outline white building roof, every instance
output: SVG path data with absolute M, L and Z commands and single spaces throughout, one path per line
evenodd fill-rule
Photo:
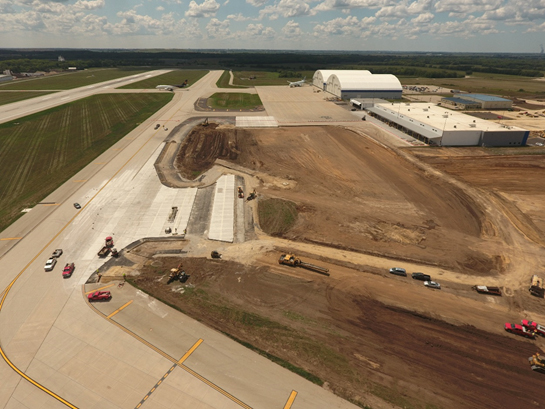
M 339 71 L 334 74 L 333 73 L 328 82 L 333 82 L 335 78 L 339 81 L 342 91 L 365 91 L 369 90 L 378 91 L 386 90 L 390 91 L 395 90 L 402 91 L 402 87 L 397 77 L 391 74 L 354 75 L 352 72 L 346 73 Z
M 314 75 L 313 78 L 317 78 L 319 74 L 320 75 L 324 83 L 327 82 L 328 78 L 333 74 L 341 73 L 346 75 L 353 74 L 357 76 L 360 75 L 372 75 L 370 71 L 366 70 L 317 70 Z

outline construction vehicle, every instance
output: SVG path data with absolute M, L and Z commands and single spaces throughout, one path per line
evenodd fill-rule
M 238 186 L 238 198 L 244 198 L 244 194 L 243 190 L 241 186 Z
M 183 283 L 185 283 L 190 276 L 183 271 L 183 263 L 181 263 L 175 268 L 171 269 L 167 283 L 168 284 L 169 284 L 174 281 L 178 281 L 178 280 Z
M 254 188 L 253 192 L 248 195 L 247 200 L 248 201 L 255 199 L 257 196 L 257 194 Z
M 114 257 L 118 257 L 119 255 L 119 254 L 116 248 L 113 248 L 111 251 L 111 256 Z
M 301 267 L 313 271 L 317 272 L 321 274 L 329 276 L 329 269 L 304 262 L 293 254 L 282 254 L 279 259 L 278 263 L 294 267 Z
M 528 360 L 532 370 L 537 372 L 544 373 L 545 373 L 545 357 L 544 357 L 538 353 L 537 353 L 531 357 L 528 358 Z
M 213 258 L 218 259 L 222 257 L 222 255 L 217 251 L 212 251 L 211 254 L 211 258 Z
M 531 279 L 531 285 L 529 289 L 531 295 L 533 295 L 540 298 L 545 298 L 545 290 L 543 287 L 542 279 L 536 275 L 533 275 Z
M 207 117 L 201 124 L 201 126 L 208 126 L 209 124 L 209 120 Z
M 111 236 L 107 236 L 109 237 L 106 237 L 105 241 L 105 245 L 110 248 L 112 248 L 114 244 L 113 238 Z
M 102 249 L 98 252 L 98 256 L 102 258 L 107 256 L 110 251 L 110 248 L 106 245 L 101 248 Z
M 471 288 L 482 294 L 495 295 L 500 296 L 502 295 L 501 290 L 499 287 L 482 286 L 478 286 L 476 285 Z

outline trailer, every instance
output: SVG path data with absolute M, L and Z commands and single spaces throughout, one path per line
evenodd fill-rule
M 110 248 L 106 245 L 101 248 L 102 249 L 98 252 L 98 256 L 102 258 L 107 256 L 109 254 L 110 250 Z
M 476 285 L 471 288 L 475 290 L 479 293 L 491 295 L 501 296 L 502 295 L 500 287 L 481 286 Z

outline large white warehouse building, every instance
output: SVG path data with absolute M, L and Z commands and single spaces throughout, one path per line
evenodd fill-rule
M 388 74 L 373 74 L 367 70 L 317 70 L 313 77 L 313 85 L 342 99 L 359 98 L 371 98 L 400 99 L 402 94 L 402 87 L 398 79 L 394 75 Z
M 525 145 L 529 134 L 528 130 L 509 125 L 507 120 L 504 124 L 489 121 L 470 116 L 457 111 L 452 111 L 432 104 L 422 103 L 402 103 L 392 104 L 376 104 L 370 108 L 366 108 L 370 115 L 401 131 L 430 145 L 439 146 L 521 146 Z

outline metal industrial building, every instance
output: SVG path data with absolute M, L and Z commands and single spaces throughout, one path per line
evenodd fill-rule
M 313 78 L 313 85 L 323 90 L 323 91 L 327 91 L 327 81 L 331 75 L 341 72 L 344 74 L 352 74 L 357 76 L 362 75 L 372 75 L 370 71 L 366 70 L 319 70 L 314 73 Z
M 394 75 L 388 74 L 373 74 L 366 70 L 317 70 L 313 77 L 313 85 L 342 99 L 359 98 L 373 98 L 400 99 L 402 94 L 402 87 L 398 79 Z
M 529 135 L 529 131 L 518 127 L 488 121 L 467 115 L 460 112 L 452 111 L 432 104 L 420 103 L 403 103 L 389 104 L 376 104 L 372 107 L 366 108 L 370 115 L 405 133 L 430 145 L 437 146 L 520 146 L 525 145 Z
M 453 106 L 462 109 L 474 108 L 489 109 L 508 109 L 512 108 L 512 101 L 508 99 L 482 94 L 462 94 L 455 97 L 441 99 L 441 104 Z

